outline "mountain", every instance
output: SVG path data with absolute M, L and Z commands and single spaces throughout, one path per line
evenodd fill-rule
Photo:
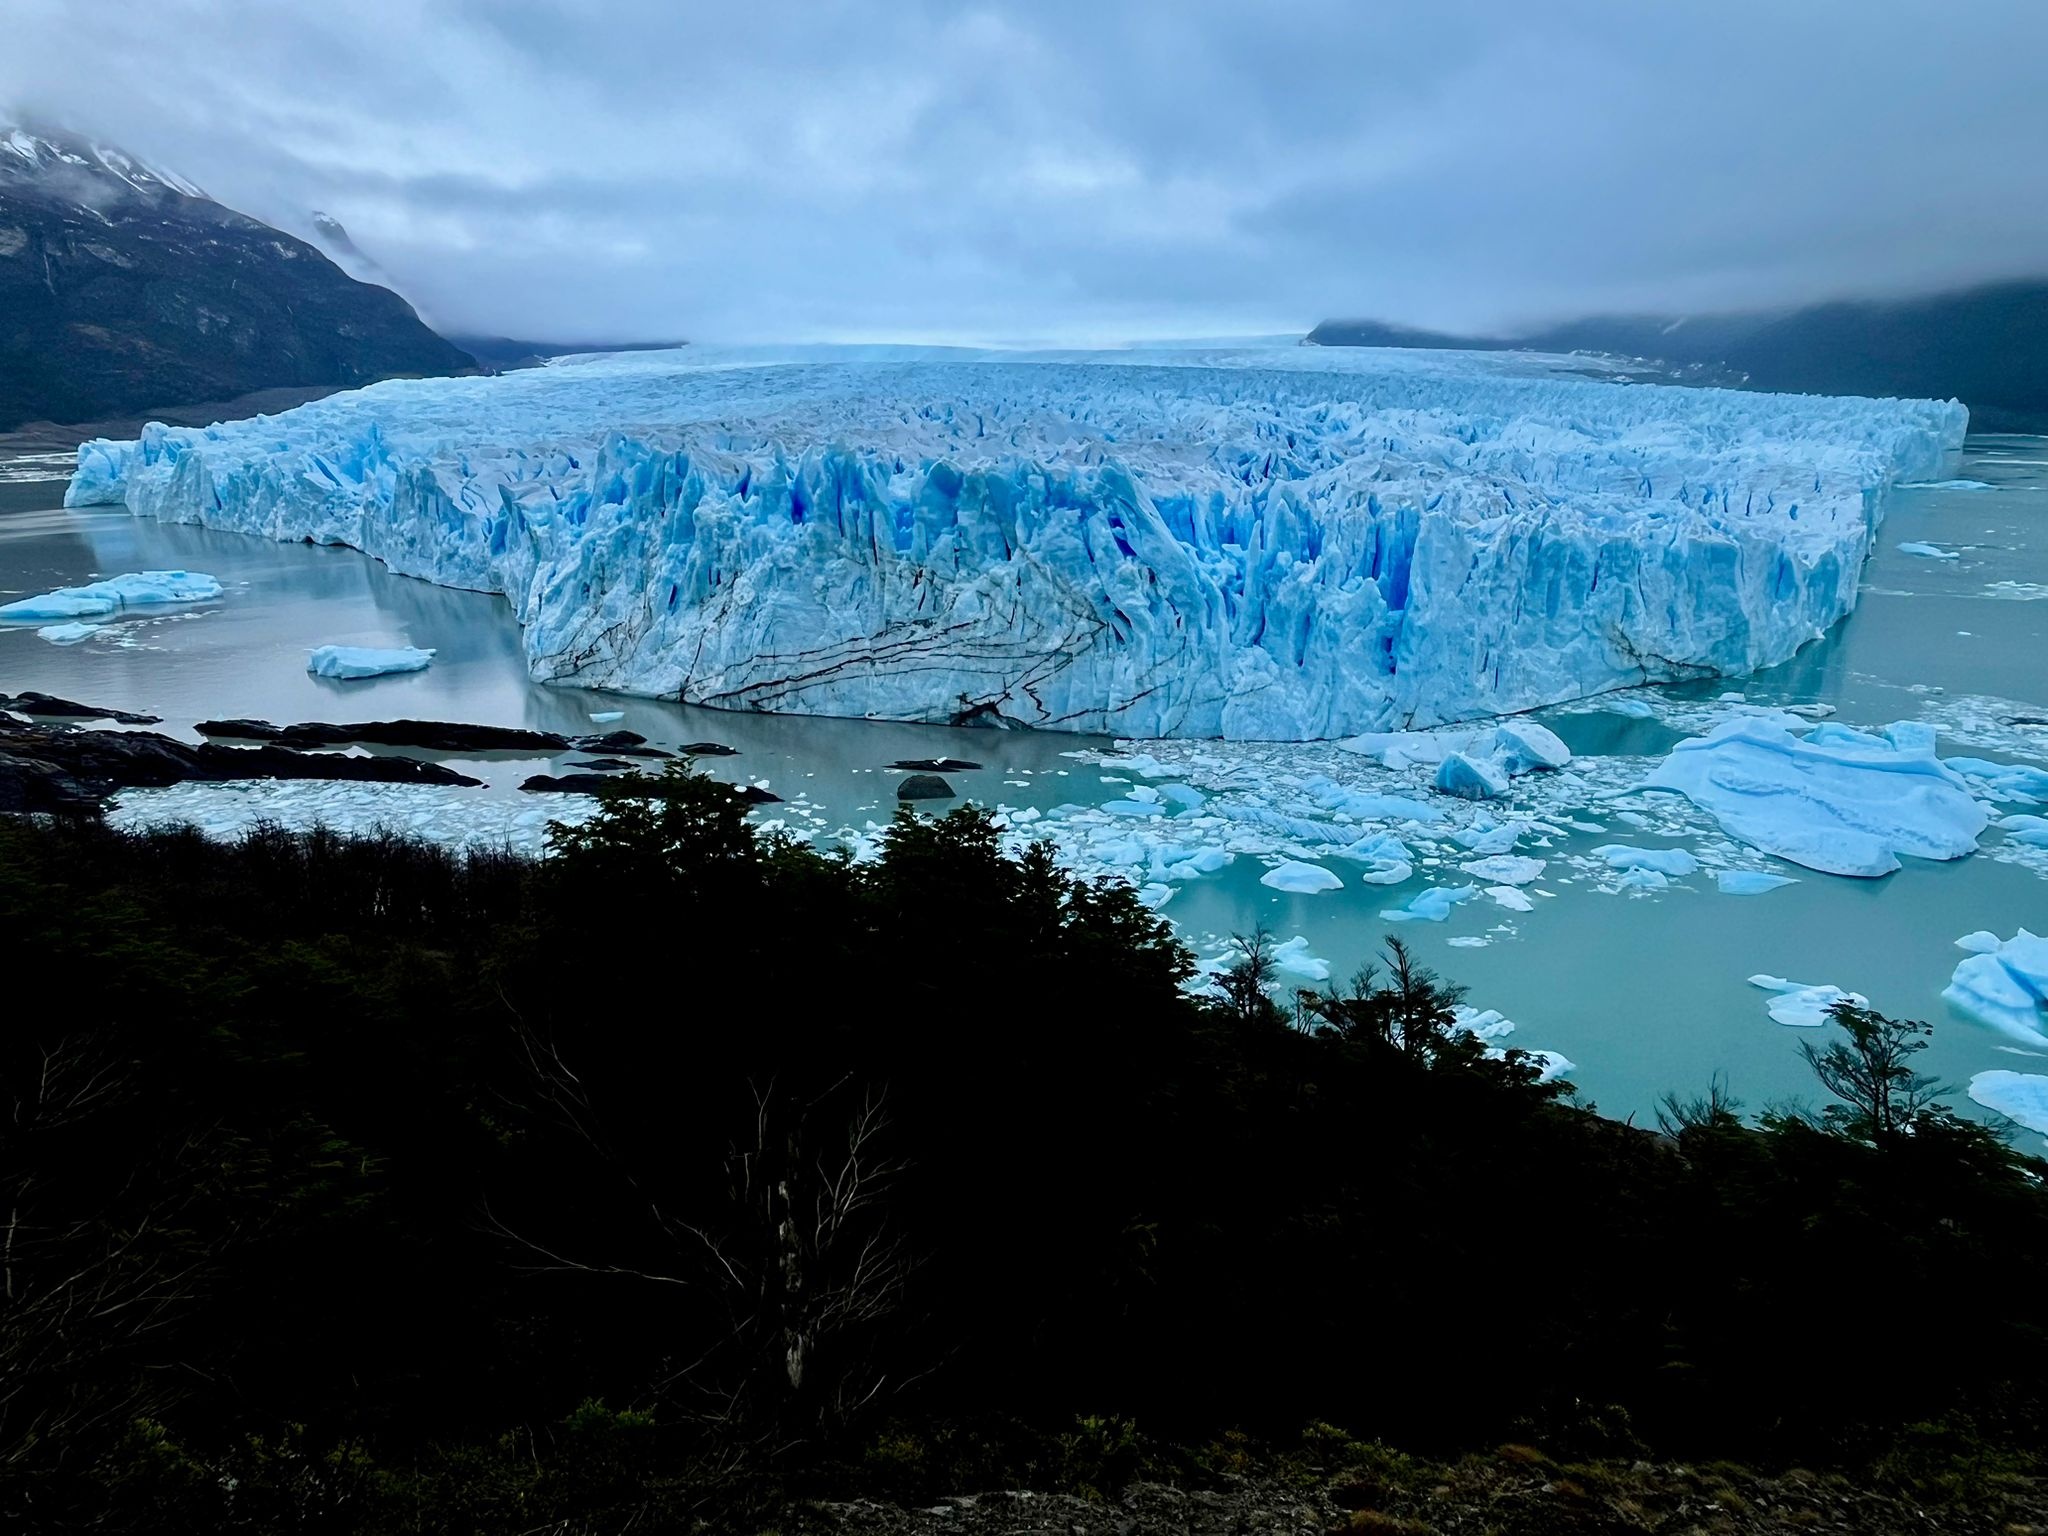
M 1692 317 L 1626 316 L 1591 317 L 1507 337 L 1467 337 L 1413 330 L 1373 321 L 1324 321 L 1306 339 L 1313 344 L 1596 352 L 1655 361 L 1705 383 L 1729 383 L 1765 391 L 1959 399 L 1970 408 L 1973 430 L 2048 432 L 2048 281 L 2031 279 L 1903 300 L 1830 303 L 1800 308 Z
M 193 184 L 111 148 L 68 134 L 0 123 L 0 431 L 36 420 L 69 421 L 123 416 L 146 408 L 228 399 L 260 389 L 357 385 L 400 374 L 449 374 L 473 368 L 475 360 L 431 331 L 398 294 L 351 278 L 313 246 L 215 202 Z

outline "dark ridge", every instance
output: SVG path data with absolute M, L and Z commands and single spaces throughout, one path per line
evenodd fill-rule
M 10 709 L 24 715 L 54 718 L 105 719 L 123 724 L 144 725 L 160 723 L 161 717 L 88 705 L 35 691 L 25 691 L 15 695 L 0 694 L 0 709 Z
M 1973 431 L 2048 432 L 2048 281 L 2035 278 L 1904 300 L 1838 302 L 1781 310 L 1702 316 L 1593 316 L 1508 337 L 1470 336 L 1415 330 L 1370 320 L 1324 320 L 1306 338 L 1311 344 L 1600 353 L 1657 362 L 1694 382 L 1735 385 L 1764 391 L 1961 400 L 1970 410 Z
M 270 388 L 351 387 L 394 376 L 443 375 L 474 369 L 475 360 L 431 331 L 397 293 L 354 280 L 313 246 L 140 167 L 126 157 L 67 135 L 40 133 L 0 154 L 0 432 L 31 422 L 76 422 L 124 415 L 152 406 L 223 400 Z

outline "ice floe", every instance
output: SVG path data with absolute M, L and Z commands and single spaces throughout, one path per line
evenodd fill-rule
M 1803 983 L 1765 974 L 1757 974 L 1746 978 L 1751 985 L 1773 994 L 1767 1006 L 1770 1018 L 1782 1025 L 1805 1028 L 1821 1027 L 1831 1022 L 1831 1010 L 1836 1004 L 1845 1002 L 1860 1008 L 1869 1007 L 1869 999 L 1861 994 L 1845 991 L 1832 985 Z
M 2048 1076 L 2003 1070 L 1992 1070 L 1973 1074 L 1967 1091 L 1973 1101 L 2030 1130 L 2048 1135 Z
M 2020 928 L 2012 939 L 2002 939 L 1984 930 L 1960 938 L 1956 944 L 1970 954 L 1955 968 L 1951 983 L 1941 995 L 1957 1011 L 2032 1046 L 2048 1046 L 2048 939 Z
M 1969 793 L 1960 774 L 1935 756 L 1933 728 L 1899 723 L 1876 736 L 1829 722 L 1815 726 L 1803 740 L 1782 726 L 1756 719 L 1733 719 L 1703 737 L 1681 741 L 1644 781 L 1645 787 L 1678 791 L 1709 811 L 1729 834 L 1767 853 L 1824 873 L 1876 878 L 1900 868 L 1900 855 L 1949 860 L 1971 853 L 1989 820 L 1983 808 Z
M 324 645 L 311 650 L 307 670 L 316 676 L 336 680 L 361 680 L 389 674 L 407 673 L 425 670 L 432 662 L 435 650 L 410 647 L 396 648 L 373 648 L 342 645 Z
M 210 575 L 174 570 L 127 573 L 77 587 L 69 587 L 0 605 L 0 620 L 40 624 L 109 616 L 123 609 L 195 603 L 218 599 L 224 591 L 220 582 Z

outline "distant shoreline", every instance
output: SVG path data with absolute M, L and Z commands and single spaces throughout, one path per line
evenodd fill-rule
M 153 408 L 133 415 L 83 423 L 29 422 L 9 432 L 0 432 L 0 458 L 21 454 L 49 453 L 67 450 L 95 438 L 131 439 L 137 437 L 146 423 L 157 422 L 174 426 L 203 426 L 281 412 L 352 387 L 340 384 L 316 386 L 286 386 L 257 391 L 226 400 Z

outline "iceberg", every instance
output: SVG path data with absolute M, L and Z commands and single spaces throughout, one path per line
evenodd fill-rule
M 2012 939 L 2000 941 L 1996 935 L 1981 931 L 1957 940 L 1957 945 L 1971 953 L 1956 967 L 1950 984 L 1941 996 L 1960 1013 L 2034 1047 L 2048 1046 L 2048 939 L 2020 928 Z
M 1959 556 L 1956 552 L 1945 550 L 1933 544 L 1917 541 L 1899 542 L 1896 547 L 1901 553 L 1926 558 L 1944 561 L 1957 560 Z
M 1722 869 L 1716 872 L 1717 889 L 1723 894 L 1744 895 L 1756 895 L 1797 882 L 1794 878 L 1756 871 Z
M 307 670 L 315 676 L 336 680 L 360 680 L 390 674 L 424 671 L 431 663 L 436 651 L 409 647 L 384 649 L 325 644 L 310 652 Z
M 1692 853 L 1682 849 L 1646 849 L 1625 845 L 1609 845 L 1595 847 L 1591 853 L 1617 871 L 1650 871 L 1669 878 L 1682 878 L 1697 872 L 1700 863 Z
M 1295 982 L 1315 983 L 1328 981 L 1331 974 L 1329 962 L 1311 953 L 1308 940 L 1302 935 L 1295 936 L 1274 946 L 1268 953 L 1276 974 Z
M 76 644 L 101 631 L 106 626 L 80 621 L 75 621 L 44 626 L 36 630 L 38 637 L 53 644 L 62 645 Z
M 1417 894 L 1405 908 L 1382 910 L 1379 915 L 1384 920 L 1392 922 L 1427 921 L 1445 922 L 1453 906 L 1481 895 L 1480 888 L 1472 884 L 1460 887 L 1431 887 Z
M 2020 1073 L 2007 1070 L 1993 1070 L 1973 1074 L 1967 1091 L 1973 1101 L 2028 1129 L 2048 1135 L 2048 1076 Z
M 1260 884 L 1279 891 L 1297 894 L 1313 894 L 1339 889 L 1344 885 L 1342 879 L 1331 871 L 1319 865 L 1290 860 L 1285 860 L 1261 877 Z
M 1779 725 L 1750 717 L 1724 721 L 1707 735 L 1680 741 L 1646 779 L 1643 787 L 1681 792 L 1714 817 L 1728 834 L 1767 853 L 1824 873 L 1873 878 L 1899 869 L 1901 855 L 1946 860 L 1972 853 L 1989 817 L 1953 768 L 1936 757 L 1931 730 L 1910 724 L 1894 725 L 1881 737 L 1824 722 L 1801 739 Z
M 210 575 L 180 571 L 147 571 L 120 575 L 82 586 L 66 588 L 0 605 L 0 620 L 45 624 L 109 616 L 125 608 L 172 605 L 208 601 L 222 596 L 223 587 Z
M 692 349 L 590 358 L 489 378 L 386 381 L 265 418 L 82 444 L 66 501 L 279 539 L 351 546 L 410 576 L 507 597 L 535 679 L 728 708 L 1034 726 L 1131 738 L 1320 739 L 1497 716 L 1649 682 L 1742 674 L 1783 661 L 1847 612 L 1895 483 L 1947 474 L 1968 420 L 1956 403 L 1771 396 L 1570 376 L 1555 360 L 1449 353 L 1286 348 L 1023 352 L 900 348 Z
M 1825 984 L 1808 984 L 1759 973 L 1748 978 L 1749 984 L 1774 994 L 1767 1006 L 1770 1017 L 1781 1025 L 1805 1028 L 1821 1027 L 1831 1022 L 1830 1010 L 1838 1003 L 1845 1002 L 1860 1008 L 1868 1006 L 1868 997 Z

